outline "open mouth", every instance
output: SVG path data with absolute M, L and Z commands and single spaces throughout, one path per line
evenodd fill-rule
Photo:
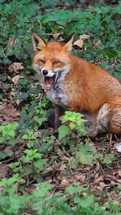
M 46 90 L 50 90 L 54 85 L 55 81 L 55 75 L 52 77 L 44 77 L 44 82 Z

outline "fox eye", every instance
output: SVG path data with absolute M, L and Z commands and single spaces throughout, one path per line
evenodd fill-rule
M 39 61 L 41 64 L 45 64 L 45 60 L 44 59 L 40 59 Z
M 55 60 L 54 62 L 53 60 L 53 65 L 56 65 L 60 63 L 60 61 L 59 60 Z

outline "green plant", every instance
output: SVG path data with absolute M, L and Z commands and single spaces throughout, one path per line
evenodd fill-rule
M 37 76 L 31 67 L 31 60 L 33 53 L 31 42 L 31 36 L 32 32 L 36 32 L 48 41 L 59 33 L 63 34 L 59 37 L 63 38 L 72 32 L 75 32 L 75 41 L 79 36 L 85 34 L 90 36 L 85 40 L 82 48 L 74 47 L 73 52 L 77 55 L 90 61 L 98 64 L 107 70 L 121 80 L 120 72 L 121 68 L 120 61 L 121 43 L 120 39 L 121 35 L 120 21 L 121 7 L 120 3 L 114 6 L 107 6 L 107 1 L 96 1 L 90 2 L 92 6 L 98 6 L 91 8 L 86 8 L 90 1 L 77 0 L 71 1 L 65 0 L 61 3 L 59 0 L 49 1 L 36 1 L 30 0 L 14 1 L 1 0 L 0 9 L 1 20 L 0 25 L 1 30 L 0 35 L 0 69 L 5 72 L 0 75 L 0 100 L 5 103 L 8 98 L 12 98 L 8 102 L 14 104 L 21 113 L 21 115 L 19 123 L 10 122 L 0 126 L 0 141 L 1 151 L 0 155 L 1 163 L 5 169 L 1 169 L 2 177 L 7 165 L 9 168 L 9 173 L 6 178 L 1 179 L 0 184 L 0 214 L 13 214 L 14 215 L 30 213 L 40 215 L 63 214 L 76 215 L 80 214 L 85 215 L 121 215 L 121 210 L 120 205 L 110 202 L 105 193 L 105 189 L 102 190 L 105 197 L 102 202 L 102 193 L 92 192 L 88 189 L 85 181 L 80 181 L 80 184 L 75 183 L 75 172 L 80 166 L 85 168 L 97 163 L 101 163 L 101 165 L 111 165 L 115 157 L 112 153 L 105 154 L 104 156 L 95 151 L 89 140 L 82 137 L 88 135 L 84 126 L 85 122 L 82 115 L 76 113 L 68 112 L 61 118 L 62 124 L 58 131 L 59 133 L 59 139 L 55 138 L 48 130 L 47 111 L 51 106 L 44 95 L 42 87 L 38 82 Z M 68 184 L 71 177 L 75 184 L 65 187 L 61 183 L 64 177 L 68 180 L 67 174 L 69 178 Z M 15 61 L 23 66 L 19 69 L 10 70 L 9 66 L 13 65 Z M 117 188 L 117 204 L 120 197 L 120 184 Z M 60 168 L 56 170 L 53 164 L 59 164 Z M 19 80 L 15 82 L 12 80 L 17 76 Z M 112 193 L 108 192 L 108 194 L 112 200 Z M 8 154 L 4 150 L 8 146 Z M 81 4 L 81 8 L 76 7 Z M 88 181 L 88 186 L 92 182 Z M 111 190 L 115 187 L 111 185 Z M 51 183 L 44 183 L 48 181 Z M 61 175 L 63 176 L 61 181 Z
M 11 214 L 15 215 L 19 214 L 20 211 L 25 211 L 27 207 L 26 203 L 29 202 L 30 198 L 30 197 L 27 193 L 19 196 L 18 193 L 18 187 L 19 183 L 24 183 L 24 180 L 21 178 L 20 178 L 18 174 L 14 174 L 13 176 L 9 178 L 10 179 L 5 178 L 0 181 L 0 186 L 1 190 L 0 195 L 0 214 L 2 215 L 7 214 L 5 215 Z
M 41 181 L 42 180 L 41 173 L 45 168 L 47 165 L 47 164 L 43 158 L 43 156 L 39 153 L 37 149 L 26 149 L 25 151 L 24 149 L 24 154 L 22 157 L 21 155 L 20 162 L 21 160 L 24 165 L 23 166 L 24 171 L 26 174 L 26 180 L 31 174 L 33 175 L 33 179 L 39 181 Z
M 60 126 L 58 130 L 59 134 L 59 140 L 63 142 L 71 144 L 72 142 L 76 142 L 76 140 L 79 141 L 79 137 L 87 134 L 87 132 L 84 125 L 85 120 L 83 119 L 83 115 L 79 113 L 68 111 L 66 111 L 64 115 L 60 118 L 63 124 Z
M 0 197 L 1 202 L 0 207 L 0 211 L 1 215 L 8 214 L 13 214 L 15 215 L 24 213 L 31 209 L 32 212 L 37 214 L 38 215 L 66 214 L 76 214 L 74 215 L 79 214 L 88 215 L 89 213 L 93 215 L 103 215 L 101 214 L 108 215 L 120 215 L 120 208 L 115 204 L 110 203 L 106 205 L 106 210 L 102 207 L 94 197 L 92 192 L 91 192 L 86 188 L 81 187 L 79 183 L 72 185 L 68 186 L 64 191 L 64 197 L 61 192 L 57 192 L 53 194 L 52 193 L 52 185 L 45 183 L 39 183 L 36 189 L 30 195 L 25 192 L 23 193 L 19 196 L 18 194 L 18 190 L 17 185 L 24 182 L 18 175 L 17 173 L 10 178 L 8 179 L 3 179 L 0 183 L 1 190 Z
M 36 190 L 32 193 L 33 198 L 32 205 L 33 210 L 37 215 L 41 215 L 41 214 L 45 215 L 60 214 L 67 214 L 76 215 L 80 214 L 85 215 L 91 214 L 92 215 L 103 215 L 101 214 L 108 215 L 113 215 L 115 214 L 120 215 L 120 210 L 116 204 L 115 205 L 111 203 L 112 204 L 107 205 L 106 210 L 97 202 L 92 193 L 88 189 L 80 187 L 79 183 L 72 185 L 68 186 L 65 190 L 64 193 L 64 197 L 61 192 L 56 192 L 55 194 L 51 194 L 51 192 L 52 186 L 48 184 L 42 183 L 41 183 Z M 50 193 L 48 196 L 48 192 Z
M 0 132 L 1 136 L 0 139 L 0 143 L 3 143 L 8 141 L 9 142 L 14 145 L 16 143 L 16 139 L 15 138 L 16 132 L 18 125 L 18 123 L 16 122 L 12 122 L 5 125 L 1 125 L 0 128 Z
M 115 158 L 114 154 L 106 154 L 103 159 L 102 162 L 102 163 L 110 165 L 108 164 L 111 164 L 115 159 Z
M 19 127 L 18 129 L 22 130 L 22 129 L 26 130 L 24 129 L 30 130 L 28 131 L 29 133 L 31 129 L 34 131 L 36 131 L 39 126 L 41 127 L 41 126 L 44 122 L 45 121 L 47 120 L 47 114 L 46 110 L 48 102 L 49 101 L 45 98 L 47 97 L 43 97 L 41 100 L 33 101 L 30 102 L 32 103 L 25 105 L 27 106 L 24 106 L 21 112 L 21 116 L 20 120 Z M 26 136 L 22 137 L 25 138 L 25 137 Z

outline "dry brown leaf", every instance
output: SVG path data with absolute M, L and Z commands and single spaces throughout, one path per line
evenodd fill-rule
M 121 154 L 121 141 L 120 143 L 116 143 L 115 146 L 116 149 L 118 153 L 119 151 Z
M 92 42 L 94 42 L 94 48 L 100 47 L 98 46 L 102 43 L 101 42 L 100 40 L 96 40 Z
M 8 121 L 18 120 L 20 115 L 20 114 L 12 105 L 2 104 L 4 105 L 0 105 L 0 117 L 1 115 L 4 120 L 5 121 L 9 122 Z
M 13 48 L 16 42 L 17 42 L 17 38 L 13 37 L 15 38 L 10 38 L 8 42 L 7 46 L 12 48 L 12 46 Z
M 105 188 L 107 185 L 103 182 L 100 182 L 98 187 L 96 187 L 100 190 L 104 190 L 102 189 Z
M 62 34 L 64 33 L 62 32 L 60 33 L 53 33 L 55 34 L 49 33 L 46 35 L 51 36 L 55 39 L 56 39 Z
M 83 40 L 91 38 L 90 37 L 90 35 L 82 34 L 84 35 L 80 35 L 80 40 Z
M 66 169 L 66 165 L 65 164 L 61 164 L 60 169 L 62 171 L 64 171 Z
M 118 170 L 118 174 L 121 178 L 121 170 Z
M 113 181 L 117 181 L 117 178 L 113 175 L 108 174 L 104 174 L 104 178 L 109 179 Z
M 98 177 L 96 180 L 95 178 L 95 183 L 97 183 L 101 181 L 103 181 L 103 176 Z
M 118 185 L 119 184 L 115 181 L 111 181 L 110 184 L 112 186 Z
M 63 157 L 64 155 L 63 151 L 62 150 L 58 148 L 57 153 L 59 156 L 59 157 Z
M 5 153 L 10 157 L 14 154 L 13 150 L 11 149 L 12 147 L 11 146 L 7 146 L 3 151 Z
M 25 77 L 23 76 L 17 75 L 15 76 L 11 79 L 14 84 L 16 85 L 18 83 L 19 79 Z
M 90 37 L 89 35 L 83 34 L 85 35 L 80 35 L 79 39 L 73 43 L 75 44 L 73 45 L 79 46 L 77 47 L 82 48 L 84 44 L 84 40 L 87 39 L 91 38 Z
M 9 169 L 6 165 L 2 165 L 1 163 L 0 168 L 0 181 L 2 178 L 6 178 L 8 174 Z
M 8 68 L 10 72 L 14 72 L 17 73 L 18 71 L 23 69 L 24 68 L 22 64 L 23 63 L 17 62 L 15 62 L 8 67 Z
M 69 181 L 65 179 L 64 178 L 61 182 L 62 187 L 63 186 L 65 186 L 69 185 Z
M 84 41 L 79 39 L 80 40 L 75 41 L 74 44 L 75 45 L 79 47 L 80 48 L 82 48 L 84 43 Z
M 17 93 L 18 92 L 16 88 L 12 88 L 11 92 L 7 93 L 6 97 L 10 104 L 11 103 L 12 105 L 13 101 L 13 96 L 14 98 Z
M 46 174 L 51 172 L 60 170 L 61 163 L 54 163 L 53 165 L 46 168 L 43 172 L 43 174 Z
M 42 137 L 42 132 L 36 131 L 35 130 L 34 134 L 36 138 L 38 138 Z
M 77 173 L 75 176 L 76 180 L 80 181 L 84 181 L 86 177 L 83 173 Z

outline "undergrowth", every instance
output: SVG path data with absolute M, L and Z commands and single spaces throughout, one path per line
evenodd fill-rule
M 84 120 L 82 115 L 77 113 L 68 112 L 61 118 L 62 124 L 58 130 L 58 139 L 52 133 L 48 120 L 48 111 L 52 107 L 45 96 L 41 86 L 38 82 L 37 76 L 31 67 L 31 59 L 33 55 L 31 40 L 32 32 L 36 32 L 44 38 L 49 40 L 55 36 L 63 38 L 70 33 L 75 32 L 75 41 L 81 35 L 85 34 L 90 36 L 85 40 L 82 49 L 74 45 L 74 53 L 83 58 L 98 64 L 109 71 L 112 74 L 121 80 L 120 72 L 121 68 L 120 56 L 121 50 L 121 4 L 107 6 L 97 2 L 96 7 L 84 8 L 85 5 L 83 1 L 79 1 L 77 9 L 75 6 L 78 1 L 63 1 L 63 5 L 58 1 L 53 1 L 53 6 L 50 1 L 34 1 L 30 0 L 14 1 L 6 1 L 2 0 L 0 6 L 0 14 L 1 18 L 0 27 L 2 29 L 0 33 L 0 69 L 5 72 L 1 72 L 1 82 L 0 96 L 1 102 L 5 102 L 8 98 L 8 94 L 11 95 L 11 103 L 20 110 L 20 120 L 16 122 L 4 122 L 0 127 L 0 142 L 2 150 L 7 147 L 10 150 L 4 150 L 0 152 L 1 166 L 5 165 L 9 170 L 7 177 L 1 178 L 0 185 L 0 214 L 16 214 L 27 214 L 25 213 L 48 215 L 54 214 L 85 215 L 91 214 L 92 215 L 121 215 L 121 210 L 120 205 L 112 201 L 112 199 L 105 195 L 105 201 L 101 196 L 94 193 L 90 188 L 89 183 L 84 179 L 86 186 L 81 182 L 71 182 L 56 186 L 56 182 L 48 179 L 48 174 L 53 175 L 60 171 L 57 164 L 61 163 L 61 169 L 62 173 L 73 177 L 73 171 L 81 166 L 87 167 L 99 163 L 110 166 L 115 159 L 115 155 L 111 153 L 106 154 L 96 153 L 93 146 L 88 138 L 88 134 L 84 126 Z M 22 67 L 17 69 L 16 67 L 9 67 L 15 63 L 22 63 Z M 116 188 L 120 198 L 120 186 Z M 18 81 L 13 80 L 14 77 L 18 77 Z M 64 123 L 69 120 L 69 124 Z M 79 7 L 81 3 L 83 8 Z

